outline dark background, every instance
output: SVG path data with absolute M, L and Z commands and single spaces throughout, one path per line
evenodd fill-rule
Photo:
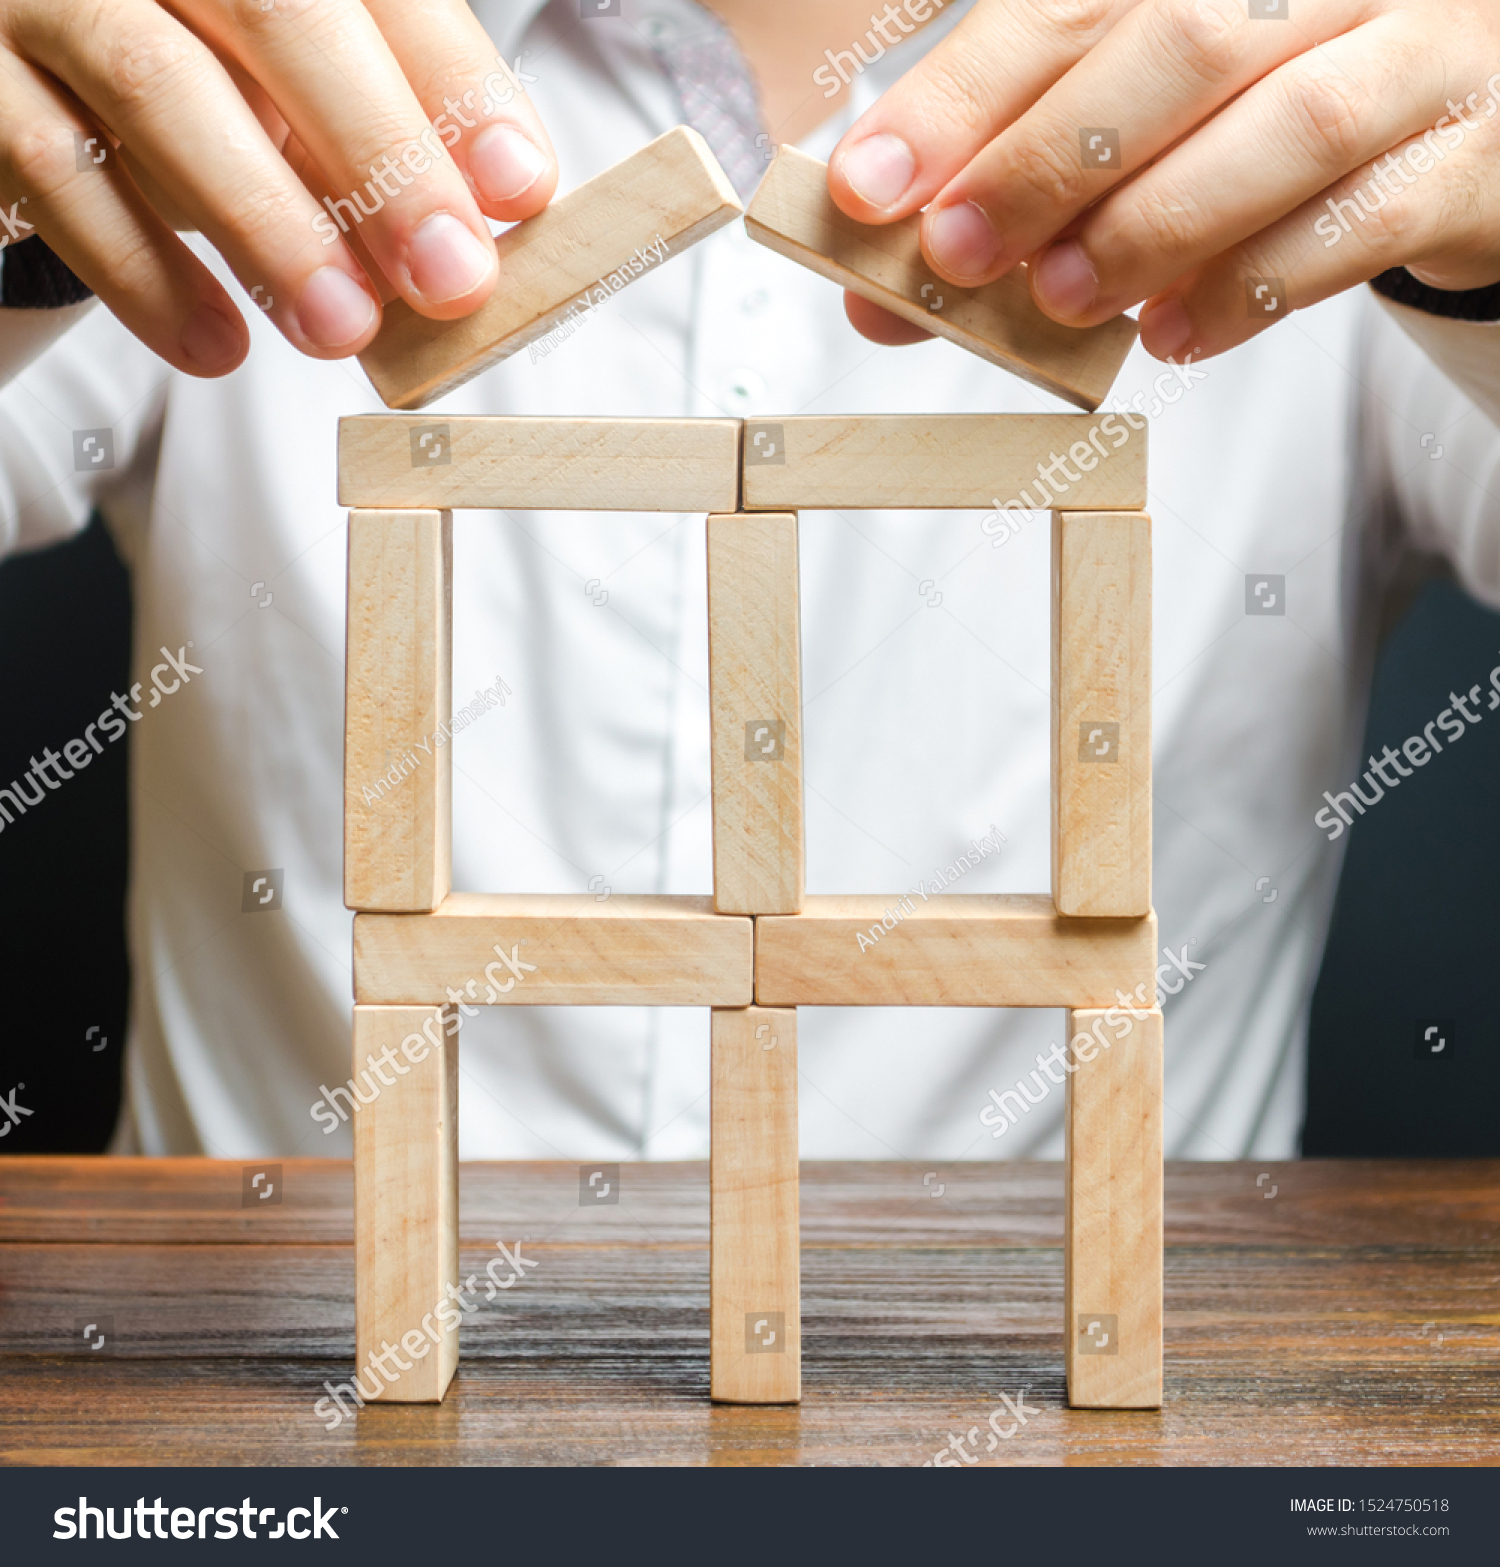
M 1500 1022 L 1497 1018 L 1496 888 L 1500 873 L 1500 818 L 1492 782 L 1500 773 L 1499 721 L 1470 730 L 1440 766 L 1416 772 L 1352 833 L 1313 1011 L 1304 1153 L 1309 1156 L 1500 1156 Z M 104 1148 L 117 1114 L 127 1001 L 123 911 L 127 865 L 126 743 L 111 746 L 19 830 L 0 834 L 0 1097 L 24 1081 L 17 1101 L 37 1112 L 0 1141 L 3 1153 L 94 1152 Z M 81 733 L 103 705 L 100 692 L 127 689 L 130 637 L 129 581 L 98 519 L 76 542 L 0 564 L 0 784 L 26 771 L 31 747 Z M 1381 649 L 1364 754 L 1417 732 L 1444 706 L 1457 670 L 1472 681 L 1500 659 L 1500 618 L 1440 581 L 1427 585 Z M 1417 1053 L 1421 1033 L 1438 1022 L 1448 1043 L 1441 1057 Z

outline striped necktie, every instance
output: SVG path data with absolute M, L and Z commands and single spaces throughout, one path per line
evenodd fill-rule
M 741 198 L 747 200 L 759 182 L 773 151 L 768 133 L 764 130 L 757 89 L 751 69 L 733 36 L 719 20 L 704 11 L 701 22 L 689 35 L 664 22 L 648 33 L 651 46 L 680 103 L 683 121 L 702 135 Z

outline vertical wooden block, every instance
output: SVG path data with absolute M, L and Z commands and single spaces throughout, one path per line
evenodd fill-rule
M 752 1007 L 711 1012 L 711 1395 L 716 1402 L 789 1403 L 800 1401 L 800 1318 L 796 1010 Z
M 355 511 L 349 516 L 345 747 L 345 903 L 352 908 L 371 911 L 430 912 L 440 905 L 451 887 L 451 755 L 444 727 L 451 718 L 452 525 L 449 511 Z
M 446 1032 L 456 1016 L 452 1008 L 356 1005 L 354 1009 L 354 1080 L 363 1091 L 380 1084 L 377 1096 L 354 1113 L 356 1318 L 357 1374 L 366 1400 L 372 1379 L 386 1402 L 434 1402 L 442 1399 L 458 1362 L 458 1329 L 444 1324 L 437 1311 L 458 1281 L 457 1167 L 457 1039 Z M 379 1356 L 398 1379 L 387 1383 L 371 1361 Z M 456 1308 L 450 1304 L 443 1314 L 451 1320 Z
M 804 862 L 797 515 L 766 512 L 708 516 L 707 535 L 715 911 L 727 914 L 793 914 L 803 906 Z
M 1156 1408 L 1162 1402 L 1162 1284 L 1163 1274 L 1162 1077 L 1163 1024 L 1161 1011 L 1153 1008 L 1143 1019 L 1115 1011 L 1112 1026 L 1103 1011 L 1069 1011 L 1068 1026 L 1076 1066 L 1067 1083 L 1065 1261 L 1065 1360 L 1069 1402 L 1073 1407 Z M 1130 1032 L 1116 1039 L 1121 1019 L 1130 1023 Z
M 1151 544 L 1149 516 L 1141 512 L 1053 512 L 1053 568 L 1053 835 L 1053 896 L 1060 915 L 1139 918 L 1151 909 Z

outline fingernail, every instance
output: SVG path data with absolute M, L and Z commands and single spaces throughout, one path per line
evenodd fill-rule
M 345 346 L 363 336 L 376 317 L 377 307 L 369 293 L 353 278 L 341 269 L 330 265 L 320 268 L 311 275 L 304 286 L 297 308 L 297 322 L 306 339 L 317 347 L 331 349 Z
M 427 218 L 413 234 L 407 253 L 412 286 L 428 303 L 439 304 L 470 294 L 487 280 L 498 265 L 493 244 L 481 241 L 468 227 L 450 213 L 438 212 Z
M 1042 303 L 1054 314 L 1064 317 L 1080 317 L 1093 306 L 1098 292 L 1098 279 L 1094 266 L 1081 246 L 1072 240 L 1051 246 L 1037 262 L 1034 272 L 1034 288 Z
M 938 209 L 928 224 L 927 247 L 932 258 L 944 272 L 959 278 L 981 275 L 989 271 L 1001 253 L 1001 242 L 988 217 L 976 203 L 966 202 Z
M 475 141 L 470 151 L 469 168 L 476 187 L 485 200 L 501 202 L 517 198 L 533 185 L 547 165 L 547 157 L 536 144 L 515 128 L 503 124 L 486 128 Z
M 1163 359 L 1179 354 L 1187 346 L 1193 335 L 1193 329 L 1189 316 L 1178 298 L 1169 298 L 1141 314 L 1139 319 L 1140 339 L 1143 347 L 1156 358 Z
M 854 192 L 869 205 L 882 209 L 894 205 L 912 184 L 916 170 L 916 160 L 909 146 L 900 138 L 887 134 L 878 134 L 856 143 L 841 156 L 840 168 L 844 178 Z
M 185 321 L 179 339 L 183 354 L 205 373 L 218 374 L 233 368 L 243 356 L 245 345 L 244 325 L 238 318 L 232 320 L 212 305 L 204 304 L 197 308 Z

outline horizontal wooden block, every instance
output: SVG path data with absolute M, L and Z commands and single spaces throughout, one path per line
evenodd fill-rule
M 344 898 L 350 908 L 410 912 L 435 910 L 451 889 L 451 748 L 442 742 L 440 727 L 451 719 L 451 513 L 432 511 L 354 511 L 349 516 L 345 733 Z
M 1114 415 L 970 415 L 807 416 L 745 422 L 743 506 L 760 510 L 828 508 L 897 509 L 1022 507 L 1041 510 L 1135 510 L 1145 506 L 1147 491 L 1147 434 Z M 1050 471 L 1053 486 L 1038 476 Z
M 738 509 L 740 421 L 734 419 L 469 417 L 432 421 L 422 416 L 377 415 L 343 417 L 339 429 L 339 491 L 341 503 L 352 507 L 714 512 Z
M 385 305 L 381 329 L 358 359 L 387 407 L 419 409 L 549 332 L 571 314 L 604 304 L 624 287 L 738 217 L 742 210 L 736 193 L 698 132 L 680 125 L 496 238 L 501 278 L 490 300 L 476 312 L 459 320 L 435 321 L 421 315 L 401 300 Z
M 797 517 L 791 514 L 756 512 L 707 518 L 709 653 L 715 910 L 731 914 L 794 913 L 802 906 L 804 862 Z
M 1052 520 L 1053 896 L 1061 914 L 1115 917 L 1144 915 L 1151 908 L 1151 614 L 1151 523 L 1146 513 L 1055 513 Z
M 982 287 L 963 290 L 938 277 L 921 257 L 918 214 L 888 225 L 864 225 L 842 213 L 827 191 L 827 165 L 791 147 L 782 147 L 774 159 L 746 213 L 746 229 L 752 238 L 815 272 L 1081 408 L 1094 410 L 1103 402 L 1137 336 L 1137 325 L 1126 315 L 1084 330 L 1060 325 L 1042 313 L 1032 299 L 1024 267 Z
M 432 914 L 358 914 L 354 923 L 354 995 L 360 1003 L 432 1004 L 463 999 L 467 1004 L 745 1006 L 752 1002 L 753 931 L 750 919 L 715 915 L 709 897 L 615 895 L 601 902 L 589 895 L 502 895 L 457 893 Z
M 760 917 L 756 922 L 756 1001 L 761 1006 L 837 1005 L 1041 1007 L 1114 1005 L 1117 989 L 1130 995 L 1142 981 L 1154 995 L 1156 916 L 1129 920 L 1081 920 L 1060 917 L 1050 897 L 1035 895 L 942 894 L 923 902 L 893 895 L 807 896 L 800 915 Z
M 1162 1138 L 1163 1018 L 1154 1008 L 1143 1017 L 1129 1017 L 1129 1031 L 1119 1036 L 1120 1013 L 1070 1011 L 1067 1031 L 1076 1068 L 1068 1074 L 1065 1236 L 1065 1362 L 1069 1404 L 1075 1407 L 1154 1408 L 1162 1403 L 1163 1187 Z

